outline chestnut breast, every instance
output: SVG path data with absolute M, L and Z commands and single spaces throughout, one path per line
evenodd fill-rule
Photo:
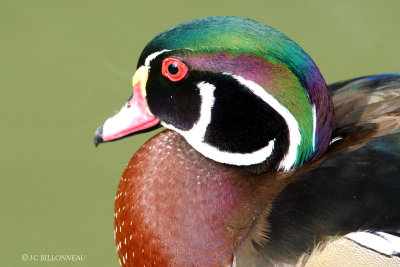
M 238 245 L 249 233 L 255 222 L 269 210 L 270 202 L 282 188 L 284 181 L 277 179 L 277 175 L 252 175 L 241 171 L 237 168 L 217 163 L 204 157 L 190 147 L 180 135 L 171 131 L 165 131 L 153 138 L 140 148 L 130 161 L 123 174 L 117 192 L 115 206 L 115 232 L 117 249 L 122 266 L 151 266 L 155 265 L 168 266 L 226 266 L 232 263 L 233 254 Z

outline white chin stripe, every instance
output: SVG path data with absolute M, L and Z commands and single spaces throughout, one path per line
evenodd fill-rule
M 298 123 L 294 116 L 290 112 L 286 107 L 280 104 L 278 100 L 268 93 L 259 85 L 251 80 L 247 80 L 242 77 L 227 73 L 223 74 L 229 75 L 236 79 L 240 83 L 251 90 L 254 94 L 261 98 L 264 102 L 270 106 L 283 117 L 285 121 L 288 128 L 289 134 L 289 147 L 288 151 L 281 161 L 279 165 L 279 169 L 286 171 L 290 170 L 296 163 L 297 159 L 297 152 L 302 138 L 300 132 Z
M 192 147 L 205 156 L 217 162 L 241 166 L 245 166 L 257 164 L 263 162 L 272 154 L 275 142 L 275 139 L 270 141 L 266 147 L 251 153 L 234 153 L 220 150 L 204 142 L 206 130 L 211 121 L 212 110 L 215 100 L 214 96 L 215 86 L 209 83 L 201 82 L 197 84 L 200 91 L 201 100 L 200 118 L 189 131 L 183 131 L 178 129 L 171 125 L 162 122 L 162 125 L 181 134 Z
M 382 232 L 369 232 L 364 231 L 360 232 L 355 232 L 347 234 L 345 237 L 363 246 L 371 249 L 382 254 L 389 256 L 400 256 L 400 237 L 392 235 Z

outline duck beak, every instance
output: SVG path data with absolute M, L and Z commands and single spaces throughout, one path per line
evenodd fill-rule
M 145 66 L 141 66 L 134 75 L 132 80 L 133 90 L 133 94 L 117 114 L 110 118 L 101 126 L 97 129 L 94 138 L 94 143 L 96 147 L 101 143 L 122 138 L 137 132 L 151 128 L 159 124 L 159 120 L 151 113 L 148 107 L 146 99 L 146 86 L 148 75 L 148 68 Z

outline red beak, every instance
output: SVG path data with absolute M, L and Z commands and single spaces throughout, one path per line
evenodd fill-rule
M 119 139 L 136 132 L 142 131 L 157 125 L 159 121 L 149 110 L 146 99 L 146 85 L 148 74 L 148 67 L 143 66 L 138 69 L 133 77 L 132 83 L 133 87 L 133 95 L 125 104 L 117 114 L 110 118 L 101 126 L 97 130 L 95 134 L 94 141 L 96 146 L 100 143 Z

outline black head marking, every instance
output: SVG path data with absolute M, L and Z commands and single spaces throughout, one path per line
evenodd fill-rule
M 146 88 L 147 94 L 146 98 L 151 112 L 163 122 L 185 132 L 190 131 L 202 116 L 202 98 L 200 84 L 205 83 L 215 87 L 213 94 L 213 105 L 211 111 L 211 120 L 204 130 L 204 140 L 199 140 L 223 152 L 241 154 L 250 154 L 266 147 L 272 142 L 274 147 L 270 156 L 266 156 L 265 163 L 272 169 L 276 169 L 289 147 L 289 131 L 284 118 L 267 103 L 236 79 L 228 74 L 192 69 L 188 63 L 189 73 L 181 80 L 173 82 L 161 74 L 161 66 L 164 58 L 175 56 L 170 52 L 165 52 L 151 61 L 149 75 Z M 176 70 L 170 64 L 168 71 L 172 73 Z M 179 58 L 183 63 L 185 59 Z
M 152 113 L 162 121 L 173 126 L 178 129 L 185 131 L 190 130 L 200 117 L 201 98 L 196 84 L 197 82 L 191 74 L 179 81 L 174 82 L 165 77 L 161 73 L 161 65 L 164 58 L 168 57 L 171 53 L 165 53 L 151 61 L 151 67 L 146 87 L 146 96 L 149 107 Z M 179 71 L 177 67 L 175 71 L 173 64 L 168 66 L 168 70 L 172 75 L 176 71 Z
M 273 153 L 268 161 L 278 162 L 289 148 L 289 133 L 288 128 L 284 119 L 281 115 L 259 97 L 231 76 L 223 74 L 215 74 L 208 78 L 208 82 L 214 84 L 216 88 L 214 92 L 215 102 L 213 106 L 211 121 L 207 129 L 204 141 L 220 150 L 235 153 L 251 153 L 267 146 L 271 140 L 275 140 Z

